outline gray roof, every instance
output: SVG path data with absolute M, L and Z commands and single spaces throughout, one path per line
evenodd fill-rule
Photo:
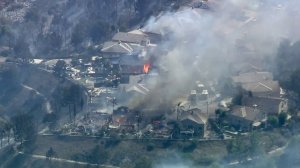
M 246 106 L 233 106 L 231 110 L 230 115 L 235 116 L 241 118 L 243 118 L 250 121 L 259 121 L 263 119 L 264 119 L 264 117 L 263 112 L 262 114 L 258 108 L 254 108 Z
M 127 54 L 131 54 L 134 50 L 130 45 L 126 43 L 118 42 L 108 41 L 110 42 L 105 42 L 102 49 L 101 50 L 102 52 L 107 53 L 112 53 Z
M 237 76 L 232 77 L 232 80 L 236 83 L 240 84 L 251 83 L 255 83 L 268 80 L 273 80 L 273 75 L 269 72 L 250 72 L 246 73 L 240 74 Z
M 200 110 L 196 108 L 194 109 L 192 109 L 187 111 L 183 111 L 180 116 L 180 121 L 189 120 L 190 120 L 196 123 L 201 124 L 206 124 L 208 119 L 207 118 L 204 114 L 201 113 L 201 110 Z
M 119 86 L 121 90 L 123 90 L 128 93 L 128 92 L 132 92 L 139 93 L 143 95 L 145 95 L 149 94 L 150 90 L 147 86 L 143 81 L 144 77 L 144 75 L 131 75 L 129 80 L 129 84 L 122 84 Z
M 263 81 L 252 83 L 246 83 L 242 84 L 242 88 L 247 91 L 250 91 L 255 94 L 258 93 L 265 93 L 269 94 L 265 96 L 279 96 L 280 94 L 280 86 L 278 81 L 266 80 L 264 81 Z
M 130 65 L 135 66 L 133 65 L 140 66 L 138 65 L 143 66 L 145 63 L 145 61 L 137 57 L 139 56 L 136 55 L 126 55 L 122 57 L 121 57 L 119 61 L 119 64 L 122 65 Z
M 123 32 L 119 32 L 113 36 L 112 40 L 114 41 L 118 41 L 130 43 L 134 43 L 139 44 L 143 42 L 141 41 L 146 41 L 147 39 L 145 35 L 140 34 L 128 33 Z
M 237 63 L 239 64 L 235 64 L 232 66 L 232 70 L 235 72 L 240 73 L 238 74 L 243 73 L 256 72 L 261 71 L 264 69 L 259 65 L 254 65 L 250 63 Z
M 137 30 L 134 30 L 127 33 L 134 34 L 144 35 L 147 39 L 149 39 L 152 44 L 156 44 L 162 41 L 162 36 L 159 32 L 155 32 L 151 31 L 153 32 L 146 31 L 139 29 L 135 29 Z
M 245 106 L 254 107 L 252 106 L 257 106 L 257 107 L 261 112 L 269 114 L 275 114 L 279 113 L 279 106 L 280 104 L 283 100 L 279 98 L 275 98 L 259 97 L 250 97 L 244 96 L 242 100 L 242 104 Z
M 131 85 L 130 87 L 126 89 L 126 92 L 135 92 L 139 93 L 143 95 L 148 95 L 150 90 L 143 84 L 134 84 L 136 85 Z
M 162 41 L 162 35 L 158 33 L 150 32 L 144 32 L 147 36 L 151 42 L 152 43 L 158 43 Z

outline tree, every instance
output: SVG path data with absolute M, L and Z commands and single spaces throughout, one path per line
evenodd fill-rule
M 0 76 L 1 80 L 0 85 L 2 88 L 12 88 L 16 89 L 19 85 L 20 77 L 19 79 L 19 74 L 16 68 L 7 68 L 9 69 L 5 69 L 0 72 Z
M 27 114 L 20 114 L 12 118 L 13 127 L 14 127 L 15 140 L 21 142 L 22 145 L 24 141 L 31 141 L 35 139 L 36 135 L 36 129 L 34 124 L 33 117 Z
M 134 168 L 151 168 L 152 166 L 152 162 L 149 158 L 145 157 L 142 157 L 138 159 L 135 163 L 135 164 Z
M 170 139 L 166 139 L 168 140 L 164 140 L 162 143 L 162 147 L 164 148 L 167 148 L 171 146 L 172 145 L 172 141 Z
M 72 115 L 75 119 L 77 112 L 77 106 L 79 103 L 82 108 L 84 104 L 80 104 L 82 103 L 81 100 L 82 99 L 81 90 L 80 86 L 75 84 L 72 84 L 72 85 L 63 89 L 63 99 L 62 103 L 69 106 L 70 121 L 72 119 Z M 73 105 L 73 116 L 72 114 L 72 109 L 71 111 L 72 106 Z
M 0 147 L 2 147 L 4 134 L 4 130 L 2 129 L 0 129 Z
M 72 58 L 71 62 L 72 66 L 78 66 L 80 63 L 78 59 L 74 58 Z
M 287 40 L 283 40 L 278 49 L 277 55 L 274 60 L 275 65 L 273 70 L 274 76 L 280 83 L 283 87 L 297 93 L 300 98 L 300 70 L 299 66 L 300 58 L 300 41 L 294 42 L 296 43 L 291 43 L 291 41 Z
M 249 97 L 253 97 L 253 95 L 252 91 L 248 91 L 248 95 Z
M 242 105 L 243 93 L 243 92 L 242 88 L 238 88 L 238 92 L 234 98 L 233 97 L 232 103 L 235 105 Z
M 189 143 L 184 146 L 183 147 L 182 152 L 188 153 L 192 152 L 197 148 L 197 144 L 195 142 L 191 142 Z
M 48 151 L 46 153 L 46 157 L 50 159 L 55 155 L 55 152 L 51 146 Z
M 269 116 L 267 120 L 267 121 L 269 124 L 270 125 L 273 127 L 277 127 L 278 125 L 278 118 L 274 116 Z
M 32 23 L 37 23 L 39 21 L 40 17 L 39 10 L 35 7 L 33 7 L 27 12 L 26 13 L 25 17 L 24 17 L 27 22 L 30 21 L 34 22 Z
M 290 89 L 291 89 L 297 93 L 299 97 L 300 93 L 300 68 L 298 69 L 293 72 L 292 72 L 289 83 L 288 84 Z
M 97 164 L 103 164 L 107 161 L 109 157 L 109 153 L 103 149 L 102 150 L 98 144 L 90 153 L 86 155 L 87 162 Z
M 236 139 L 231 140 L 228 146 L 227 147 L 228 152 L 229 152 L 231 157 L 234 159 L 242 160 L 243 159 L 247 157 L 249 153 L 248 151 L 249 149 L 249 145 L 248 147 L 244 139 L 239 135 L 235 138 Z
M 281 112 L 278 116 L 278 122 L 279 126 L 281 126 L 285 125 L 287 118 L 287 113 L 283 112 Z
M 59 77 L 63 77 L 65 76 L 66 66 L 66 62 L 63 60 L 58 60 L 53 69 L 54 73 L 55 76 Z
M 110 27 L 109 23 L 101 21 L 102 20 L 95 20 L 97 21 L 93 21 L 92 25 L 90 25 L 90 28 L 88 33 L 91 38 L 93 42 L 97 42 L 102 41 L 108 36 L 110 31 Z
M 250 152 L 249 150 L 251 156 L 256 156 L 264 154 L 264 152 L 262 148 L 259 144 L 260 141 L 259 138 L 258 134 L 255 132 L 253 132 L 250 137 L 250 147 L 249 145 L 250 150 L 249 148 Z
M 19 39 L 18 37 L 16 44 L 15 44 L 13 49 L 14 49 L 15 54 L 17 57 L 22 58 L 22 61 L 26 63 L 27 63 L 31 55 L 30 48 L 29 50 L 29 45 L 26 40 L 25 37 L 20 37 Z
M 226 111 L 224 111 L 221 109 L 217 109 L 215 112 L 217 118 L 217 122 L 221 128 L 223 121 L 224 123 L 224 119 L 226 118 Z
M 72 34 L 71 38 L 71 42 L 75 47 L 79 45 L 83 42 L 87 35 L 87 28 L 86 24 L 85 24 L 80 23 L 76 25 Z
M 151 143 L 147 145 L 146 150 L 149 151 L 149 152 L 154 150 L 155 145 L 152 143 Z
M 8 123 L 5 123 L 4 128 L 5 134 L 6 132 L 7 140 L 8 145 L 10 142 L 10 138 L 11 134 L 12 124 L 10 122 L 6 122 Z

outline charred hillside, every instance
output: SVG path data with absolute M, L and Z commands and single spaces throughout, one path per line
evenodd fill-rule
M 68 103 L 71 103 L 79 109 L 75 112 L 80 112 L 85 104 L 87 98 L 85 92 L 81 87 L 66 79 L 62 80 L 55 77 L 52 73 L 27 65 L 18 65 L 10 63 L 6 64 L 2 64 L 0 72 L 0 99 L 1 115 L 8 119 L 22 113 L 31 114 L 38 123 L 47 122 L 55 122 L 61 119 L 64 120 L 68 117 Z M 70 93 L 77 97 L 76 101 L 69 100 Z
M 25 0 L 21 1 L 9 2 L 3 1 L 0 10 L 0 55 L 10 55 L 20 57 L 43 57 L 64 56 L 71 55 L 74 51 L 78 52 L 109 39 L 112 35 L 118 31 L 124 31 L 139 26 L 152 15 L 157 15 L 160 11 L 170 9 L 171 0 L 152 0 L 154 1 L 140 0 L 136 1 L 132 0 L 123 0 L 119 1 L 113 0 L 88 0 L 84 1 L 74 0 L 54 0 L 50 1 L 44 0 Z

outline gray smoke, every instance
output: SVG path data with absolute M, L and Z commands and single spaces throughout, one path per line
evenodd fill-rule
M 300 26 L 299 17 L 300 11 L 296 8 L 300 5 L 300 1 L 294 0 L 254 0 L 250 1 L 236 0 L 216 0 L 208 2 L 211 10 L 195 9 L 189 7 L 183 8 L 176 12 L 167 12 L 157 17 L 151 17 L 144 28 L 149 31 L 160 32 L 169 38 L 159 46 L 161 51 L 166 51 L 157 55 L 157 63 L 161 67 L 168 70 L 168 75 L 163 77 L 163 80 L 168 80 L 169 87 L 164 92 L 169 99 L 173 99 L 177 96 L 173 91 L 187 91 L 192 82 L 196 80 L 215 80 L 222 76 L 226 75 L 229 65 L 236 64 L 240 62 L 253 62 L 258 63 L 266 58 L 276 55 L 278 46 L 282 39 L 287 38 L 293 41 L 299 40 L 300 34 L 298 30 Z
M 158 66 L 168 70 L 167 77 L 163 76 L 163 80 L 167 80 L 168 86 L 159 92 L 172 102 L 179 94 L 178 92 L 186 92 L 195 80 L 216 80 L 222 76 L 227 76 L 229 65 L 245 62 L 258 63 L 262 62 L 267 58 L 272 58 L 277 54 L 278 46 L 283 39 L 288 39 L 293 42 L 300 40 L 300 19 L 299 0 L 253 0 L 249 1 L 239 0 L 209 0 L 210 10 L 194 9 L 188 7 L 175 12 L 167 12 L 157 17 L 151 17 L 144 28 L 149 31 L 159 32 L 168 37 L 159 47 L 163 52 L 156 57 Z M 155 167 L 177 167 L 181 168 L 189 167 L 193 167 L 192 162 L 184 160 L 177 163 L 165 161 Z M 262 167 L 274 165 L 275 160 L 269 160 L 265 158 L 257 162 L 257 167 Z M 271 64 L 269 61 L 264 63 Z M 161 88 L 158 84 L 157 88 Z

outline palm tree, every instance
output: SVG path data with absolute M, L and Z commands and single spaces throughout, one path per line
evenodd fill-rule
M 7 142 L 9 145 L 10 141 L 11 130 L 12 126 L 11 123 L 6 123 L 4 126 L 4 131 L 6 132 L 7 138 Z

